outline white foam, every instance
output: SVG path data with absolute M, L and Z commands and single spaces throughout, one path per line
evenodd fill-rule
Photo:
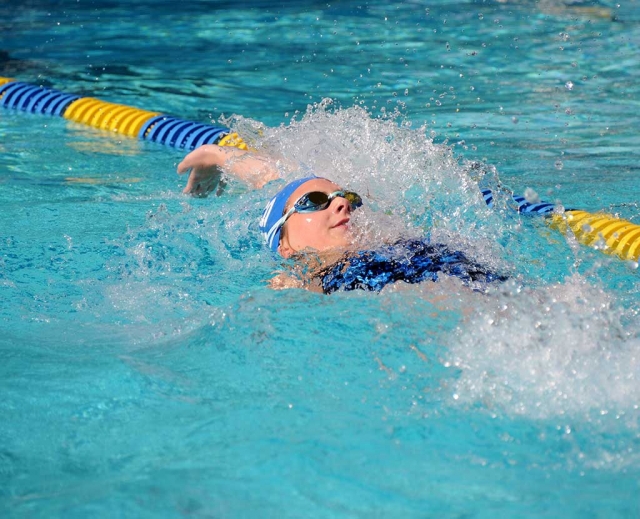
M 632 322 L 632 310 L 624 310 L 609 293 L 577 274 L 560 283 L 537 289 L 520 289 L 514 284 L 495 297 L 495 305 L 483 305 L 472 318 L 459 327 L 451 339 L 449 365 L 459 368 L 459 375 L 451 388 L 451 395 L 456 401 L 468 403 L 479 402 L 492 409 L 514 414 L 543 418 L 552 416 L 584 414 L 591 416 L 637 414 L 640 397 L 640 330 L 637 319 Z

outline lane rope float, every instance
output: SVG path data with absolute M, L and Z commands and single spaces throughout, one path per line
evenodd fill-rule
M 523 195 L 512 195 L 512 199 L 517 206 L 518 213 L 526 215 L 538 215 L 547 217 L 550 226 L 566 234 L 571 232 L 578 242 L 584 245 L 598 249 L 607 254 L 618 256 L 621 259 L 638 263 L 640 256 L 640 226 L 626 220 L 604 213 L 590 213 L 582 210 L 570 209 L 559 210 L 555 204 L 543 201 L 532 203 L 527 201 Z M 484 189 L 482 193 L 483 198 L 489 207 L 493 207 L 493 194 L 492 190 Z
M 189 121 L 168 115 L 139 109 L 125 105 L 106 102 L 95 98 L 68 94 L 49 88 L 16 81 L 10 78 L 0 77 L 0 104 L 5 107 L 33 113 L 63 117 L 72 121 L 133 138 L 155 142 L 175 148 L 190 151 L 204 144 L 213 144 L 247 149 L 247 145 L 237 133 L 232 132 L 227 128 Z

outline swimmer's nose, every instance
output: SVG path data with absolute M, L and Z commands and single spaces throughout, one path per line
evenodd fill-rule
M 339 213 L 343 212 L 350 213 L 352 208 L 351 209 L 351 205 L 347 199 L 338 196 L 332 201 L 331 205 L 334 213 Z

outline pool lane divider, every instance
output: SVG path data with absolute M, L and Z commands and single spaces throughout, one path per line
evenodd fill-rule
M 513 194 L 512 198 L 516 205 L 518 213 L 525 215 L 535 215 L 547 217 L 549 225 L 565 234 L 572 233 L 578 242 L 584 245 L 598 249 L 607 254 L 614 255 L 624 260 L 631 261 L 637 265 L 640 258 L 640 225 L 616 217 L 605 213 L 591 213 L 574 209 L 557 210 L 557 205 L 545 201 L 530 203 L 522 196 Z M 493 207 L 493 192 L 489 190 L 482 190 L 482 196 L 489 207 Z
M 33 113 L 64 117 L 69 120 L 103 130 L 133 138 L 160 143 L 177 149 L 192 150 L 204 144 L 213 144 L 248 149 L 242 138 L 228 129 L 181 119 L 156 112 L 147 111 L 125 105 L 105 102 L 95 98 L 78 96 L 43 87 L 16 81 L 10 78 L 0 77 L 0 104 L 5 107 Z M 571 232 L 580 243 L 600 249 L 604 252 L 637 263 L 640 256 L 640 225 L 603 213 L 591 213 L 570 209 L 556 212 L 556 206 L 547 202 L 529 203 L 521 196 L 513 195 L 519 213 L 549 217 L 550 225 L 565 233 Z M 493 193 L 489 190 L 482 190 L 482 196 L 489 207 L 493 206 Z
M 16 81 L 10 78 L 0 77 L 0 104 L 5 107 L 32 113 L 63 117 L 71 121 L 132 138 L 160 143 L 177 149 L 192 150 L 204 144 L 213 144 L 247 149 L 247 146 L 239 135 L 226 128 L 184 120 L 165 114 L 147 111 L 125 105 L 106 102 L 95 98 L 68 94 L 44 87 Z

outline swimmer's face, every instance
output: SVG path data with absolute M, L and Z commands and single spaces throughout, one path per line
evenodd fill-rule
M 308 213 L 293 213 L 283 226 L 281 239 L 278 250 L 281 255 L 286 258 L 297 252 L 309 249 L 320 251 L 336 248 L 343 248 L 349 246 L 353 240 L 350 225 L 352 206 L 345 198 L 335 197 L 326 209 Z M 298 199 L 307 193 L 319 191 L 329 194 L 342 189 L 338 185 L 325 179 L 312 179 L 298 187 L 289 198 L 285 207 L 285 212 L 289 210 Z

